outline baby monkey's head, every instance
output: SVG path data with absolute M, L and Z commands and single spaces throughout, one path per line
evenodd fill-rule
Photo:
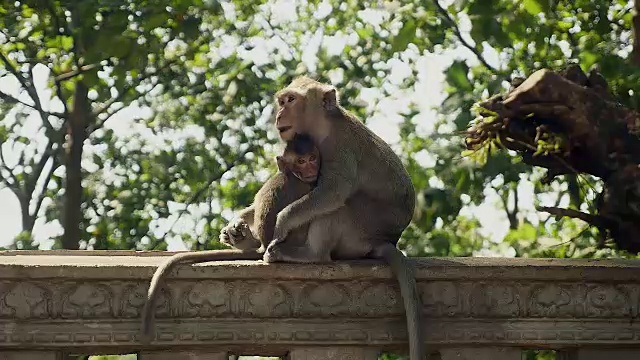
M 320 154 L 311 137 L 305 134 L 295 134 L 291 140 L 286 142 L 286 146 L 282 155 L 276 158 L 279 170 L 286 173 L 288 171 L 302 181 L 308 183 L 316 183 L 319 172 L 319 162 Z

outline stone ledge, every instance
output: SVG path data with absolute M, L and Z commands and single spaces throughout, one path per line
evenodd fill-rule
M 416 268 L 416 278 L 427 280 L 558 280 L 575 281 L 582 280 L 616 282 L 640 281 L 640 260 L 620 259 L 546 259 L 524 258 L 413 258 L 409 259 Z M 177 252 L 155 251 L 72 251 L 66 250 L 30 251 L 0 251 L 0 279 L 23 278 L 26 274 L 30 278 L 137 279 L 149 280 L 155 270 L 166 258 Z M 366 279 L 393 279 L 389 267 L 377 260 L 345 261 L 322 265 L 282 264 L 266 264 L 260 261 L 236 261 L 214 262 L 178 267 L 170 276 L 175 279 L 235 279 L 256 278 L 314 280 Z
M 360 345 L 389 349 L 407 346 L 404 314 L 398 288 L 388 267 L 377 261 L 341 262 L 325 265 L 266 264 L 261 262 L 237 261 L 177 267 L 162 291 L 157 312 L 158 324 L 156 341 L 145 349 L 216 347 L 231 349 L 273 351 L 299 346 L 321 345 L 342 346 Z M 590 346 L 636 345 L 640 339 L 640 260 L 584 260 L 473 258 L 411 259 L 416 267 L 427 331 L 425 342 L 435 348 L 445 346 L 467 346 L 476 344 L 560 348 L 586 344 Z M 34 347 L 44 349 L 85 349 L 105 351 L 140 350 L 138 341 L 140 313 L 153 270 L 172 253 L 100 252 L 16 252 L 0 252 L 0 347 L 21 349 Z

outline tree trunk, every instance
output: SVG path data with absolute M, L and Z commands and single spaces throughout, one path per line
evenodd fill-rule
M 78 249 L 81 236 L 81 226 L 82 215 L 81 211 L 82 199 L 82 173 L 81 162 L 83 150 L 83 143 L 86 138 L 86 126 L 90 114 L 87 95 L 89 89 L 80 81 L 77 83 L 74 98 L 73 109 L 67 124 L 67 145 L 65 161 L 66 175 L 65 191 L 64 214 L 64 234 L 62 240 L 62 247 L 65 249 Z
M 30 201 L 30 197 L 25 199 L 20 199 L 22 231 L 26 231 L 33 234 L 33 230 L 35 223 L 37 215 L 31 216 L 29 209 Z

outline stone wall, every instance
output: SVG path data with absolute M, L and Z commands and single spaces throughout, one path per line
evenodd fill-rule
M 141 352 L 143 359 L 226 359 L 226 352 L 244 354 L 287 355 L 293 359 L 374 359 L 379 351 L 407 352 L 406 328 L 399 290 L 388 267 L 377 261 L 343 262 L 327 265 L 265 264 L 261 262 L 241 261 L 178 267 L 163 290 L 158 310 L 156 337 L 152 344 L 144 347 L 138 342 L 140 315 L 149 281 L 155 269 L 170 253 L 27 251 L 0 253 L 0 359 L 59 359 L 65 353 L 114 353 Z M 640 261 L 477 258 L 414 259 L 422 301 L 426 331 L 425 344 L 442 359 L 520 359 L 521 349 L 559 349 L 566 359 L 640 359 L 640 353 L 634 350 L 640 342 Z

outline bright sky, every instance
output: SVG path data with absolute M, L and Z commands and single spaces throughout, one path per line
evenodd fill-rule
M 413 63 L 418 72 L 418 82 L 414 88 L 394 92 L 391 97 L 381 98 L 379 93 L 373 89 L 365 89 L 361 94 L 359 99 L 375 105 L 374 114 L 368 121 L 369 127 L 389 143 L 393 144 L 398 141 L 398 125 L 402 118 L 397 112 L 412 100 L 418 103 L 421 113 L 418 121 L 421 131 L 430 132 L 437 117 L 437 113 L 434 109 L 444 100 L 443 84 L 444 78 L 443 72 L 454 58 L 465 58 L 476 64 L 473 54 L 465 48 L 459 48 L 440 54 L 430 54 L 422 56 L 416 51 L 402 59 L 388 61 L 392 68 L 389 79 L 391 84 L 398 82 L 411 73 L 409 64 Z M 508 230 L 508 222 L 504 211 L 496 208 L 499 199 L 493 190 L 486 190 L 486 202 L 479 206 L 463 208 L 463 214 L 476 216 L 482 224 L 482 232 L 490 236 L 496 241 L 500 241 Z M 4 204 L 0 209 L 0 247 L 9 244 L 20 231 L 20 215 L 18 201 L 10 190 L 3 188 L 0 192 L 0 203 Z M 150 116 L 150 111 L 132 105 L 116 114 L 105 126 L 113 129 L 117 135 L 124 136 L 145 132 L 144 128 L 133 122 L 137 119 Z M 61 111 L 61 103 L 56 99 L 49 101 L 52 95 L 50 90 L 45 87 L 49 69 L 40 65 L 35 72 L 35 83 L 45 110 Z M 63 233 L 58 221 L 46 224 L 40 218 L 35 226 L 34 236 L 43 249 L 48 249 L 52 244 L 49 237 Z M 522 212 L 533 211 L 533 186 L 526 180 L 519 185 L 519 205 Z M 7 81 L 5 77 L 0 85 L 3 92 L 13 95 L 26 102 L 32 103 L 25 92 L 20 93 L 18 83 L 14 78 Z M 25 134 L 33 134 L 39 127 L 39 119 L 34 113 L 20 131 Z M 344 44 L 340 44 L 340 39 L 318 39 L 322 46 L 340 51 Z M 493 51 L 486 51 L 485 56 L 488 62 L 494 66 L 499 67 L 498 54 Z M 180 240 L 168 239 L 169 250 L 186 249 Z M 303 60 L 309 68 L 313 68 L 314 57 L 312 53 L 303 55 Z M 420 160 L 425 166 L 432 166 L 433 160 L 426 154 Z M 461 27 L 469 42 L 474 43 L 466 34 L 469 24 L 463 21 Z M 11 150 L 7 148 L 5 154 L 8 164 L 12 163 Z M 193 221 L 186 219 L 182 226 L 193 229 Z M 268 57 L 267 53 L 257 53 L 251 54 L 257 59 Z M 280 22 L 286 15 L 294 20 L 296 14 L 278 14 Z M 85 146 L 85 156 L 100 148 L 89 149 Z M 278 5 L 278 9 L 296 9 L 294 7 Z M 498 254 L 482 252 L 476 255 L 490 256 Z M 370 21 L 375 22 L 375 14 L 367 14 L 371 17 Z M 14 121 L 10 115 L 4 122 Z M 43 139 L 41 134 L 34 139 Z M 434 182 L 433 186 L 443 186 Z M 315 46 L 306 46 L 312 50 Z M 47 206 L 45 202 L 41 211 Z

